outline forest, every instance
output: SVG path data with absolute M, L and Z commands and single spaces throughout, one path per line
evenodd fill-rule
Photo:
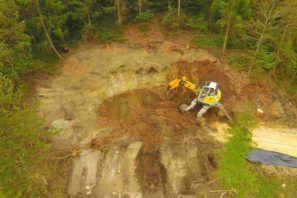
M 51 151 L 51 140 L 56 132 L 45 127 L 46 117 L 36 116 L 40 102 L 32 96 L 34 82 L 40 80 L 43 75 L 54 76 L 57 72 L 57 63 L 63 61 L 65 57 L 81 44 L 96 43 L 104 45 L 126 42 L 123 29 L 131 24 L 137 24 L 143 32 L 147 31 L 147 27 L 156 20 L 167 36 L 191 35 L 191 45 L 214 51 L 237 71 L 243 72 L 252 80 L 266 79 L 268 83 L 273 82 L 279 89 L 284 91 L 292 97 L 295 105 L 297 100 L 297 1 L 293 0 L 150 0 L 0 0 L 0 169 L 0 197 L 48 197 L 48 187 L 46 178 L 50 178 L 56 167 Z

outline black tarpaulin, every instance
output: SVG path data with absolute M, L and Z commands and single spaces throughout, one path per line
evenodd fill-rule
M 263 150 L 264 149 L 257 149 L 255 148 L 251 150 L 247 157 L 247 160 L 251 162 L 263 163 L 264 164 L 277 165 L 281 166 L 292 167 L 297 168 L 297 158 L 284 154 L 276 152 Z

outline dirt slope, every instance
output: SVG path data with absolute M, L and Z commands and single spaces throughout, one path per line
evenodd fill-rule
M 137 44 L 112 44 L 108 50 L 103 46 L 83 46 L 72 52 L 62 64 L 60 74 L 50 79 L 38 88 L 38 95 L 41 101 L 40 114 L 48 113 L 48 124 L 62 130 L 53 140 L 55 149 L 64 152 L 79 148 L 79 156 L 74 158 L 72 167 L 68 167 L 70 173 L 66 195 L 70 197 L 180 197 L 185 196 L 194 197 L 200 193 L 207 194 L 211 197 L 218 195 L 209 193 L 209 189 L 214 187 L 208 185 L 208 181 L 212 179 L 216 165 L 213 153 L 218 144 L 212 137 L 219 133 L 220 125 L 211 127 L 211 123 L 225 121 L 217 118 L 215 109 L 206 114 L 210 128 L 202 128 L 195 125 L 194 117 L 198 109 L 187 115 L 180 114 L 177 110 L 178 105 L 182 103 L 188 103 L 195 97 L 191 92 L 184 90 L 172 101 L 164 100 L 163 93 L 169 80 L 185 75 L 194 82 L 202 82 L 206 80 L 213 80 L 218 82 L 223 94 L 223 105 L 232 113 L 242 110 L 242 105 L 245 100 L 250 100 L 255 105 L 260 102 L 265 111 L 265 119 L 289 118 L 296 118 L 297 113 L 278 98 L 286 97 L 280 94 L 276 94 L 268 90 L 262 93 L 261 87 L 257 84 L 252 84 L 245 75 L 232 70 L 224 63 L 205 50 L 189 48 L 187 45 L 168 41 L 161 41 L 149 47 L 145 43 Z M 249 97 L 256 94 L 258 97 Z

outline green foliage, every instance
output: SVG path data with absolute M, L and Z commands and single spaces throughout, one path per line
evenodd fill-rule
M 198 47 L 213 48 L 218 48 L 222 46 L 224 41 L 224 40 L 223 36 L 218 35 L 204 34 L 197 34 L 196 36 L 195 34 L 192 40 L 193 44 L 197 45 Z
M 229 64 L 234 68 L 240 71 L 246 71 L 248 67 L 250 61 L 250 57 L 241 55 L 240 56 L 236 56 L 232 57 L 229 61 Z
M 122 30 L 117 26 L 105 26 L 101 28 L 98 34 L 98 37 L 99 41 L 104 42 L 122 41 L 124 40 L 124 36 Z
M 1 48 L 0 57 L 0 72 L 8 76 L 11 78 L 15 78 L 19 75 L 24 75 L 30 68 L 30 64 L 32 63 L 31 50 L 31 45 L 30 40 L 27 34 L 25 34 L 25 22 L 19 20 L 18 12 L 17 7 L 13 0 L 9 0 L 5 1 L 4 0 L 0 0 L 0 25 L 1 29 L 0 34 L 0 50 Z
M 295 77 L 296 80 L 297 76 L 296 78 L 297 74 L 297 55 L 296 58 L 291 60 L 289 65 L 288 68 L 289 74 L 294 77 Z M 296 83 L 297 85 L 297 82 Z
M 37 117 L 37 104 L 33 104 L 32 106 L 26 106 L 22 105 L 22 91 L 16 90 L 13 84 L 10 80 L 0 76 L 0 153 L 1 157 L 0 164 L 0 185 L 2 188 L 2 193 L 7 197 L 41 197 L 42 193 L 46 191 L 46 185 L 43 180 L 47 176 L 45 172 L 40 171 L 41 164 L 44 160 L 46 158 L 49 146 L 46 142 L 50 134 L 43 128 L 44 124 L 44 120 Z
M 151 21 L 155 16 L 153 12 L 149 10 L 147 10 L 143 12 L 142 13 L 137 15 L 135 19 L 136 21 L 142 23 Z
M 96 35 L 97 31 L 97 27 L 96 29 L 93 25 L 90 24 L 87 24 L 87 26 L 86 24 L 82 30 L 82 40 L 84 41 L 88 41 L 97 40 Z
M 34 49 L 32 54 L 33 58 L 33 62 L 32 66 L 34 69 L 34 71 L 42 72 L 48 74 L 54 74 L 55 69 L 55 65 L 58 60 L 58 57 L 55 55 L 51 53 L 45 53 L 35 50 Z M 26 79 L 26 76 L 25 77 Z
M 184 17 L 181 23 L 181 26 L 185 29 L 202 29 L 200 30 L 205 31 L 206 29 L 205 23 L 202 22 L 205 22 L 200 19 L 196 17 L 186 16 L 188 17 Z
M 260 50 L 257 57 L 256 63 L 257 67 L 262 69 L 266 71 L 272 70 L 275 64 L 275 53 L 268 53 L 263 50 Z
M 177 11 L 173 8 L 170 6 L 169 5 L 168 10 L 162 18 L 162 24 L 170 28 L 177 28 L 178 26 Z

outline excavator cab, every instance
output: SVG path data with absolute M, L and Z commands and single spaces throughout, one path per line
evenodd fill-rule
M 221 98 L 221 92 L 218 88 L 218 84 L 215 82 L 207 81 L 198 94 L 198 99 L 201 103 L 212 106 L 216 105 L 216 104 Z

